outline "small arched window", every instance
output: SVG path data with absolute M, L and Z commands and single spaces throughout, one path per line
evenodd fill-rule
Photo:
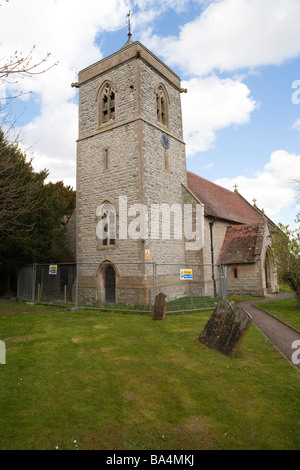
M 161 84 L 157 87 L 156 92 L 156 99 L 157 117 L 157 121 L 162 124 L 168 127 L 168 122 L 169 118 L 168 117 L 168 96 L 165 87 Z
M 234 278 L 237 279 L 238 277 L 238 271 L 236 267 L 235 267 L 233 271 L 234 271 Z
M 100 89 L 98 95 L 99 122 L 100 126 L 114 121 L 116 112 L 116 90 L 114 85 L 110 82 L 105 82 Z
M 108 202 L 106 202 L 97 208 L 96 215 L 100 220 L 97 226 L 96 231 L 97 237 L 101 240 L 102 246 L 115 245 L 116 241 L 116 212 L 114 206 Z

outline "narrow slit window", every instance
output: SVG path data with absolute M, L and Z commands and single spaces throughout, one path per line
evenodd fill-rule
M 156 97 L 157 117 L 157 121 L 162 124 L 166 126 L 168 126 L 168 104 L 166 92 L 163 86 L 161 85 L 157 88 Z
M 165 151 L 165 156 L 164 154 L 165 160 L 165 170 L 169 171 L 169 156 L 167 151 Z
M 104 166 L 105 170 L 108 170 L 109 168 L 109 154 L 108 149 L 105 149 L 104 152 Z

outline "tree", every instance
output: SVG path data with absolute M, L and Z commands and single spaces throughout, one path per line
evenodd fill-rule
M 70 262 L 74 261 L 69 252 L 69 248 L 66 234 L 67 228 L 66 221 L 75 209 L 75 191 L 70 187 L 65 187 L 62 182 L 45 184 L 43 181 L 40 185 L 36 190 L 35 196 L 39 202 L 39 206 L 33 211 L 25 213 L 20 216 L 23 224 L 26 228 L 22 228 L 21 224 L 8 234 L 2 238 L 0 245 L 0 295 L 9 288 L 15 293 L 18 267 L 28 264 L 37 263 L 49 263 Z
M 33 227 L 34 221 L 29 222 L 30 218 L 26 217 L 29 213 L 34 214 L 36 209 L 41 207 L 42 200 L 37 199 L 38 189 L 48 175 L 48 171 L 46 169 L 39 173 L 34 173 L 31 165 L 31 161 L 27 163 L 25 152 L 21 150 L 17 137 L 11 137 L 12 133 L 13 124 L 8 126 L 9 119 L 6 107 L 8 102 L 23 93 L 20 93 L 16 96 L 1 97 L 0 102 L 1 121 L 0 128 L 0 240 L 5 236 L 15 232 L 17 230 L 28 230 Z M 47 53 L 41 60 L 33 61 L 33 54 L 36 46 L 33 46 L 29 53 L 25 54 L 17 50 L 9 57 L 0 57 L 0 86 L 6 84 L 17 84 L 19 77 L 38 75 L 43 73 L 52 68 L 55 64 L 45 66 L 51 53 Z M 4 4 L 1 1 L 0 7 Z
M 6 237 L 0 247 L 0 261 L 6 260 L 12 265 L 21 265 L 33 263 L 45 263 L 62 262 L 68 254 L 68 244 L 65 236 L 67 227 L 66 221 L 73 211 L 75 207 L 75 191 L 69 187 L 64 187 L 62 182 L 44 184 L 41 188 L 38 198 L 44 202 L 38 211 L 27 215 L 28 223 L 32 225 L 31 230 L 17 230 L 11 235 Z M 63 197 L 60 193 L 63 192 Z
M 43 203 L 42 199 L 38 197 L 40 189 L 49 173 L 46 169 L 38 173 L 34 173 L 31 163 L 26 161 L 26 156 L 16 143 L 10 144 L 5 137 L 3 130 L 0 127 L 0 241 L 5 236 L 13 233 L 17 230 L 28 230 L 33 227 L 34 221 L 27 215 L 36 213 L 40 208 Z
M 64 186 L 62 181 L 55 183 L 45 183 L 49 172 L 45 169 L 40 172 L 35 172 L 32 166 L 31 161 L 27 162 L 26 155 L 17 144 L 10 144 L 6 139 L 0 127 L 0 280 L 15 279 L 18 266 L 35 262 L 39 263 L 58 262 L 65 260 L 68 255 L 68 246 L 66 236 L 66 221 L 73 212 L 75 207 L 75 191 L 69 186 Z
M 288 284 L 299 300 L 300 300 L 300 227 L 294 229 L 290 229 L 289 226 L 284 226 L 279 223 L 279 229 L 272 236 L 272 242 L 271 247 L 274 259 L 276 263 L 278 276 L 280 280 Z M 300 214 L 298 214 L 295 222 L 300 223 Z

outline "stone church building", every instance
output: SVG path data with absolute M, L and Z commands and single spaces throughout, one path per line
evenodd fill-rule
M 79 134 L 77 142 L 77 207 L 69 223 L 76 228 L 76 259 L 78 266 L 78 283 L 80 296 L 86 300 L 151 304 L 158 292 L 164 292 L 170 300 L 186 295 L 192 287 L 194 295 L 220 295 L 220 265 L 227 265 L 228 293 L 264 295 L 277 290 L 276 276 L 269 249 L 270 235 L 275 226 L 256 206 L 248 203 L 237 191 L 230 191 L 187 171 L 181 107 L 181 93 L 187 91 L 181 88 L 180 78 L 165 64 L 138 41 L 132 42 L 130 33 L 128 41 L 120 50 L 79 72 L 78 82 L 72 85 L 79 88 Z

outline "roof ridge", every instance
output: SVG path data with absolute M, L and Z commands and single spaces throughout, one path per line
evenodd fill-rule
M 244 196 L 237 191 L 236 190 L 236 194 L 238 194 L 246 203 L 260 215 L 262 216 L 263 214 L 261 210 L 255 205 L 250 203 Z
M 196 176 L 196 177 L 205 181 L 220 188 L 225 191 L 230 192 L 228 193 L 234 194 L 237 192 L 233 191 L 232 191 L 226 188 L 225 187 L 211 181 L 195 173 L 188 170 L 187 169 L 187 173 L 190 173 L 192 175 Z M 251 207 L 251 204 L 250 205 Z
M 234 224 L 244 224 L 250 221 L 255 224 L 263 221 L 267 222 L 269 230 L 272 231 L 279 228 L 265 213 L 263 209 L 259 209 L 256 204 L 252 204 L 241 194 L 237 191 L 232 191 L 197 174 L 186 169 L 187 179 L 187 186 L 192 192 L 204 205 L 205 215 L 216 217 L 221 220 L 225 220 Z
M 267 222 L 268 221 L 271 225 L 273 229 L 274 227 L 275 229 L 276 225 L 265 213 L 263 209 L 259 209 L 256 205 L 252 205 L 246 198 L 237 191 L 236 193 L 251 207 L 261 216 L 261 223 Z

